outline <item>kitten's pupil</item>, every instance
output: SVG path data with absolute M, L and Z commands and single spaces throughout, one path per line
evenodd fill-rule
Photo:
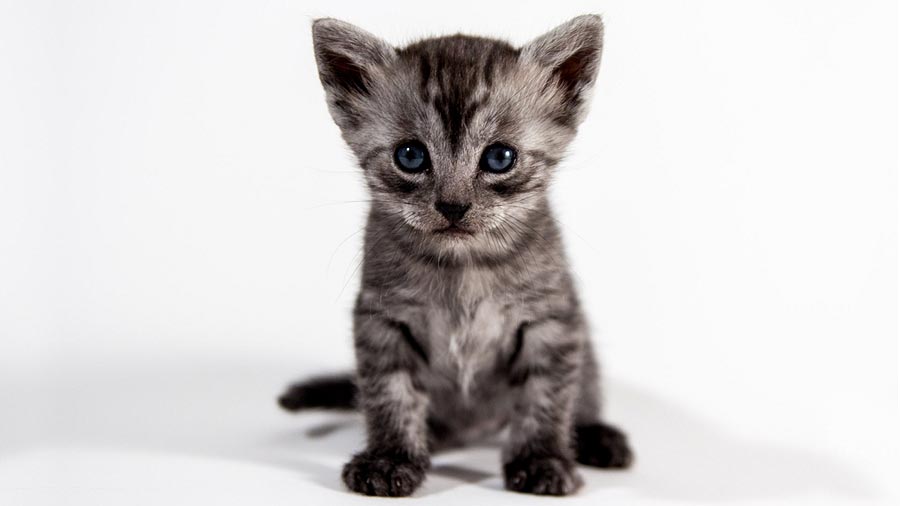
M 410 141 L 402 144 L 397 147 L 394 158 L 396 163 L 400 169 L 406 172 L 421 172 L 428 168 L 428 154 L 427 149 L 424 145 L 417 141 Z
M 489 172 L 498 173 L 506 172 L 511 169 L 515 161 L 516 153 L 513 148 L 500 143 L 489 146 L 484 152 L 480 164 L 481 169 Z

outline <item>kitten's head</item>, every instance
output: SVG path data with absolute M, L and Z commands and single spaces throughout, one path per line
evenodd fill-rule
M 551 175 L 584 116 L 600 62 L 603 28 L 600 16 L 588 15 L 573 19 L 518 49 L 500 40 L 458 35 L 426 39 L 398 49 L 354 25 L 332 19 L 320 19 L 313 23 L 313 40 L 320 78 L 326 92 L 329 109 L 344 138 L 358 158 L 373 199 L 373 209 L 391 223 L 390 227 L 406 229 L 423 251 L 443 256 L 470 256 L 496 254 L 513 248 L 519 238 L 529 233 L 531 216 L 540 211 Z

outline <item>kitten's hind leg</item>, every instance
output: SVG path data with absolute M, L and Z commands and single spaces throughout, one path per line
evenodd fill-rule
M 587 339 L 582 359 L 582 366 L 574 428 L 576 459 L 580 464 L 599 468 L 616 469 L 628 468 L 634 460 L 626 435 L 618 428 L 602 422 L 599 386 L 600 380 L 598 367 L 591 342 Z
M 634 458 L 626 436 L 622 431 L 615 427 L 601 422 L 575 426 L 576 459 L 579 463 L 588 466 L 611 469 L 624 469 L 630 466 Z

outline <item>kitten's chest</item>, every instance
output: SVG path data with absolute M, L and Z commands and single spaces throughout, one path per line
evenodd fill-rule
M 516 324 L 517 307 L 508 295 L 488 284 L 486 279 L 464 279 L 460 280 L 454 291 L 438 298 L 426 308 L 425 318 L 431 356 L 431 369 L 444 379 L 451 380 L 464 396 L 468 396 L 480 375 L 494 370 L 504 355 L 510 353 Z

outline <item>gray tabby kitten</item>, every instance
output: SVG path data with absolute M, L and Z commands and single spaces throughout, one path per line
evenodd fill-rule
M 603 28 L 599 15 L 579 16 L 518 49 L 500 40 L 460 35 L 426 39 L 398 49 L 362 29 L 335 19 L 319 19 L 312 24 L 315 54 L 331 115 L 359 161 L 372 198 L 365 235 L 361 289 L 353 312 L 357 375 L 320 378 L 291 386 L 279 401 L 284 408 L 358 408 L 365 415 L 369 445 L 344 467 L 342 478 L 350 490 L 373 496 L 408 496 L 423 482 L 432 451 L 477 440 L 507 427 L 510 434 L 503 450 L 505 486 L 512 491 L 565 496 L 581 485 L 575 462 L 602 468 L 626 468 L 633 459 L 624 433 L 601 421 L 597 369 L 586 326 L 546 194 L 554 169 L 583 119 L 600 62 Z

